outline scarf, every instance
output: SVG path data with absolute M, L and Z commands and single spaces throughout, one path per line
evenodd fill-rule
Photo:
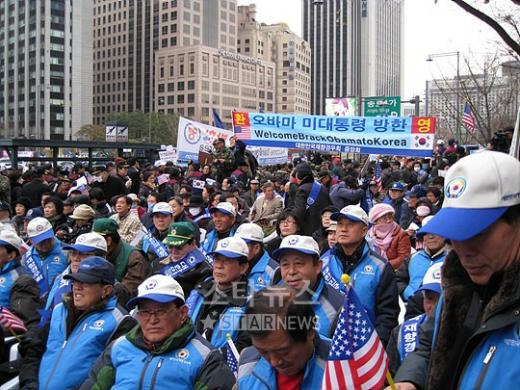
M 386 253 L 393 239 L 399 225 L 395 221 L 387 224 L 380 224 L 372 226 L 370 230 L 370 235 L 373 239 L 375 249 L 378 254 L 384 258 L 388 260 Z

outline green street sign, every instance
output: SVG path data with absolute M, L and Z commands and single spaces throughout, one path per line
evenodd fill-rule
M 400 96 L 379 96 L 375 97 L 364 97 L 364 116 L 370 117 L 383 116 L 400 116 L 401 111 L 400 102 L 401 101 Z

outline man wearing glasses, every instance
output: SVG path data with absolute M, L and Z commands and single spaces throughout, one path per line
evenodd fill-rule
M 110 345 L 96 363 L 82 389 L 101 388 L 165 388 L 188 389 L 201 388 L 208 389 L 231 389 L 235 381 L 234 375 L 227 366 L 223 356 L 195 331 L 194 326 L 189 316 L 182 288 L 174 279 L 166 275 L 153 275 L 142 283 L 138 289 L 138 296 L 129 302 L 130 307 L 137 306 L 137 316 L 139 325 Z
M 151 263 L 152 273 L 158 273 L 172 277 L 180 284 L 186 294 L 189 294 L 198 283 L 204 280 L 212 275 L 212 270 L 205 255 L 197 248 L 195 226 L 190 222 L 178 222 L 170 224 L 169 232 L 163 242 L 169 249 L 169 256 L 163 259 L 156 259 Z

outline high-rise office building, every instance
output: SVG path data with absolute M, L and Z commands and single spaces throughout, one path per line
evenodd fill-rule
M 247 6 L 239 6 L 237 51 L 241 54 L 274 62 L 276 70 L 276 92 L 275 113 L 310 113 L 311 61 L 311 50 L 308 43 L 289 29 L 288 24 L 282 23 L 267 25 L 256 20 L 256 6 L 252 4 Z
M 315 114 L 325 114 L 325 98 L 356 96 L 381 96 L 400 95 L 402 83 L 403 26 L 404 8 L 402 0 L 381 1 L 377 0 L 326 0 L 322 1 L 302 0 L 303 16 L 303 38 L 310 43 L 312 51 L 312 64 L 311 111 Z
M 3 54 L 0 59 L 0 137 L 20 137 L 38 139 L 73 139 L 82 125 L 92 123 L 92 0 L 73 1 L 69 0 L 26 1 L 0 0 L 0 50 Z
M 236 0 L 95 0 L 94 31 L 94 123 L 103 125 L 112 113 L 139 111 L 148 112 L 156 110 L 155 79 L 156 55 L 162 56 L 159 51 L 195 45 L 202 45 L 234 51 L 236 44 Z

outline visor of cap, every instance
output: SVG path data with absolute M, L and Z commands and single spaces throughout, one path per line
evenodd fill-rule
M 278 259 L 284 252 L 290 251 L 294 251 L 299 252 L 304 254 L 313 255 L 319 256 L 320 255 L 313 251 L 312 250 L 294 247 L 285 247 L 283 248 L 279 248 L 273 251 L 272 256 L 274 259 Z
M 226 209 L 217 207 L 213 207 L 209 209 L 210 213 L 220 212 L 227 215 L 234 216 L 234 213 Z
M 441 294 L 442 291 L 440 283 L 431 283 L 423 285 L 417 290 L 420 291 L 431 291 Z
M 367 224 L 361 219 L 356 217 L 356 216 L 349 214 L 344 214 L 340 212 L 332 213 L 330 219 L 334 221 L 338 221 L 341 218 L 345 218 L 350 220 L 354 222 L 360 222 L 364 224 Z
M 432 234 L 437 235 L 449 240 L 460 241 L 465 241 L 479 234 L 489 227 L 495 222 L 507 211 L 508 207 L 481 209 L 475 209 L 451 208 L 443 208 L 422 228 L 418 231 L 417 235 Z
M 191 239 L 189 238 L 182 238 L 175 236 L 167 236 L 162 242 L 167 245 L 170 246 L 180 246 L 189 241 Z
M 102 250 L 102 249 L 90 246 L 78 244 L 69 244 L 71 245 L 67 245 L 63 246 L 63 249 L 66 250 L 76 250 L 76 251 L 84 253 L 85 252 L 94 252 L 98 250 Z
M 224 256 L 228 258 L 232 258 L 234 259 L 243 257 L 247 257 L 247 255 L 240 253 L 235 252 L 227 250 L 221 249 L 222 250 L 217 250 L 209 253 L 208 255 L 211 256 L 220 255 Z
M 159 303 L 170 303 L 178 299 L 184 302 L 183 298 L 178 296 L 163 294 L 155 294 L 151 293 L 146 295 L 136 297 L 128 301 L 127 306 L 129 309 L 133 309 L 138 303 L 144 300 L 150 300 Z
M 38 244 L 43 241 L 47 239 L 54 238 L 54 231 L 51 229 L 32 237 L 29 237 L 32 243 L 34 244 Z
M 83 272 L 78 272 L 64 275 L 63 278 L 78 281 L 82 283 L 93 284 L 108 284 L 113 285 L 114 283 L 103 278 L 98 275 L 93 275 L 89 273 L 82 271 Z

